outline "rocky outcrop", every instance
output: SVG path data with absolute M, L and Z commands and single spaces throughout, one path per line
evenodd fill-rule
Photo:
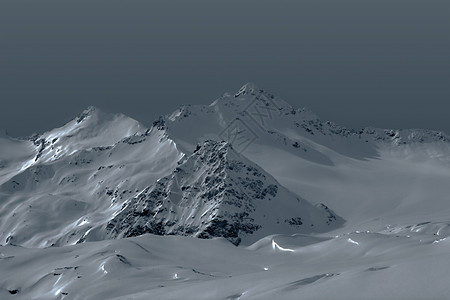
M 265 234 L 278 233 L 325 231 L 342 224 L 343 220 L 337 216 L 324 206 L 314 206 L 290 193 L 259 167 L 234 151 L 231 145 L 225 142 L 206 141 L 203 145 L 197 147 L 196 151 L 190 156 L 170 175 L 160 179 L 156 184 L 147 188 L 136 197 L 125 203 L 123 209 L 105 226 L 110 238 L 137 236 L 147 233 L 162 235 L 184 235 L 202 238 L 224 237 L 237 246 L 244 240 L 250 242 Z

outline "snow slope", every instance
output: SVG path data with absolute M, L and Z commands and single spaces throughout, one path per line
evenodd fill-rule
M 11 243 L 31 247 L 46 247 L 52 245 L 63 245 L 76 243 L 91 229 L 98 224 L 102 224 L 111 219 L 113 214 L 120 209 L 123 202 L 160 178 L 170 173 L 176 166 L 178 161 L 183 155 L 165 133 L 156 128 L 146 129 L 136 121 L 122 115 L 111 115 L 103 113 L 91 107 L 79 117 L 62 127 L 33 138 L 33 142 L 26 141 L 2 143 L 2 151 L 5 144 L 9 147 L 19 147 L 25 154 L 10 160 L 11 166 L 17 166 L 5 176 L 7 180 L 0 185 L 0 244 Z
M 408 235 L 364 232 L 354 232 L 336 237 L 318 238 L 303 235 L 289 236 L 270 236 L 248 248 L 236 247 L 223 239 L 203 240 L 189 237 L 144 235 L 140 237 L 87 243 L 72 246 L 41 249 L 30 249 L 9 245 L 0 247 L 0 299 L 178 299 L 354 299 L 388 300 L 397 299 L 446 299 L 450 290 L 447 280 L 450 260 L 448 235 L 438 236 L 414 231 Z
M 1 184 L 8 180 L 22 170 L 26 168 L 32 162 L 33 158 L 36 154 L 36 150 L 35 147 L 31 141 L 26 141 L 9 137 L 5 135 L 0 135 L 0 143 L 1 147 L 0 156 L 0 184 Z

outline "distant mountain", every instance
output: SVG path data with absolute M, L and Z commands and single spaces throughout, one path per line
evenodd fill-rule
M 450 212 L 446 203 L 447 195 L 450 191 L 442 181 L 449 179 L 450 153 L 450 137 L 444 132 L 416 129 L 388 129 L 372 128 L 350 129 L 322 119 L 306 108 L 294 108 L 282 99 L 248 82 L 235 94 L 226 93 L 209 105 L 187 105 L 159 119 L 159 124 L 163 124 L 170 138 L 186 153 L 192 152 L 197 144 L 206 140 L 227 141 L 238 152 L 261 167 L 287 189 L 315 204 L 324 203 L 347 221 L 346 226 L 353 224 L 369 223 L 378 218 L 384 218 L 392 223 L 407 217 L 406 222 L 419 222 L 423 215 Z M 434 191 L 432 197 L 428 194 L 430 190 Z
M 296 109 L 283 100 L 251 83 L 246 83 L 236 94 L 232 95 L 227 93 L 209 105 L 191 105 L 183 106 L 173 113 L 161 118 L 165 123 L 170 136 L 182 147 L 191 151 L 195 148 L 196 143 L 209 139 L 230 141 L 240 153 L 253 144 L 274 144 L 298 155 L 300 154 L 309 159 L 323 159 L 314 144 L 320 144 L 345 155 L 352 156 L 372 156 L 377 143 L 389 143 L 396 145 L 416 143 L 445 142 L 450 141 L 450 137 L 443 132 L 417 129 L 400 130 L 369 128 L 357 129 L 349 129 L 328 121 L 321 120 L 316 114 L 305 108 Z

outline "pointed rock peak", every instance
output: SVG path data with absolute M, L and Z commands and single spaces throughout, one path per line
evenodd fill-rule
M 159 116 L 159 118 L 153 122 L 152 126 L 158 130 L 163 130 L 167 129 L 165 118 L 163 116 Z
M 89 114 L 91 113 L 95 113 L 93 112 L 100 110 L 96 107 L 91 105 L 92 106 L 88 106 L 84 111 L 84 112 Z
M 97 108 L 93 106 L 90 106 L 84 110 L 76 119 L 77 123 L 79 123 L 83 121 L 86 118 L 97 113 L 99 113 L 100 110 Z
M 196 151 L 188 157 L 169 175 L 160 179 L 156 184 L 147 188 L 137 197 L 131 199 L 115 217 L 103 226 L 110 238 L 130 237 L 150 233 L 160 235 L 182 235 L 203 238 L 224 237 L 235 245 L 242 243 L 248 245 L 265 236 L 276 233 L 292 234 L 296 233 L 323 232 L 336 228 L 344 222 L 326 207 L 315 206 L 293 194 L 280 185 L 273 177 L 251 161 L 233 151 L 229 143 L 208 140 L 197 147 Z
M 253 83 L 249 82 L 245 84 L 244 84 L 235 95 L 236 98 L 242 95 L 251 94 L 255 94 L 259 92 L 265 92 Z
M 286 111 L 292 111 L 293 109 L 291 105 L 282 99 L 267 91 L 257 86 L 256 84 L 249 82 L 242 86 L 238 92 L 233 97 L 246 102 L 253 101 L 254 103 L 258 103 L 262 106 L 268 107 L 269 109 L 273 110 L 273 109 L 281 111 L 281 110 Z

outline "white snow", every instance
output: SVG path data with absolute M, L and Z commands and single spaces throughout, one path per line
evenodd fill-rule
M 208 106 L 185 106 L 164 118 L 165 126 L 148 129 L 137 121 L 120 114 L 107 114 L 91 107 L 68 124 L 26 141 L 0 135 L 0 299 L 378 299 L 447 299 L 449 294 L 450 242 L 450 144 L 445 133 L 422 130 L 346 129 L 330 122 L 325 122 L 306 109 L 294 109 L 289 104 L 252 84 L 247 84 L 236 93 L 225 94 Z M 186 187 L 203 188 L 206 176 L 215 180 L 217 190 L 231 182 L 245 194 L 250 192 L 238 184 L 238 178 L 254 178 L 244 172 L 221 172 L 219 160 L 200 164 L 201 148 L 197 156 L 192 154 L 200 141 L 225 139 L 224 130 L 237 119 L 253 140 L 245 147 L 227 153 L 228 159 L 241 162 L 264 175 L 263 184 L 277 184 L 282 205 L 276 206 L 269 198 L 256 203 L 251 217 L 264 228 L 252 236 L 243 236 L 243 242 L 238 248 L 224 238 L 200 239 L 194 237 L 145 235 L 135 237 L 106 240 L 105 225 L 155 189 L 156 184 L 167 184 L 169 196 L 155 206 L 154 217 L 161 215 L 167 220 L 175 220 L 170 214 L 179 214 L 184 223 L 200 227 L 225 211 L 235 211 L 233 207 L 204 202 Z M 276 219 L 296 212 L 301 207 L 302 220 L 319 220 L 320 203 L 324 203 L 346 222 L 320 230 L 289 230 L 276 224 Z M 142 203 L 131 210 L 131 215 L 143 213 L 146 206 Z
M 72 246 L 41 249 L 29 249 L 12 246 L 1 247 L 0 296 L 4 299 L 56 299 L 65 294 L 70 299 L 146 299 L 155 297 L 159 299 L 225 299 L 230 298 L 257 299 L 361 299 L 445 299 L 450 289 L 446 281 L 449 264 L 448 241 L 437 243 L 377 234 L 351 234 L 351 238 L 339 237 L 292 249 L 278 241 L 275 245 L 291 251 L 269 251 L 273 247 L 254 250 L 233 246 L 221 239 L 206 240 L 184 237 L 146 235 L 136 238 L 88 243 Z M 348 243 L 349 239 L 359 242 L 359 247 Z M 13 290 L 19 290 L 15 296 L 9 293 Z

